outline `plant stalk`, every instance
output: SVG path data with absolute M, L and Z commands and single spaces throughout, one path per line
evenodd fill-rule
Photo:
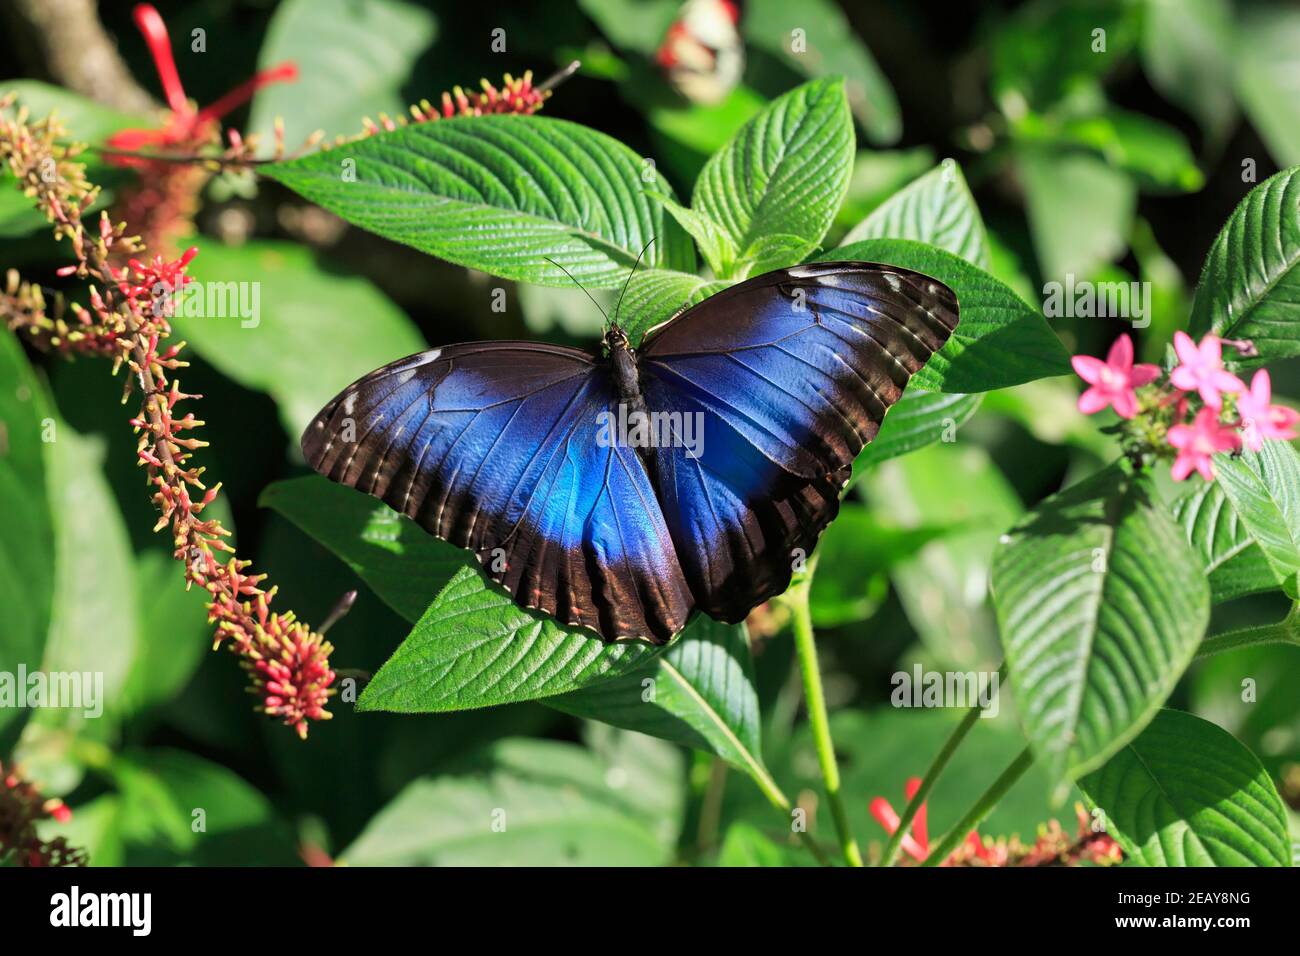
M 1300 603 L 1296 603 L 1282 621 L 1271 624 L 1241 628 L 1205 638 L 1197 651 L 1196 660 L 1244 647 L 1273 644 L 1300 644 Z
M 947 831 L 937 846 L 927 857 L 922 865 L 928 867 L 941 865 L 971 832 L 978 826 L 1034 762 L 1030 749 L 1026 747 L 980 798 L 974 806 L 951 828 Z
M 850 827 L 841 789 L 841 782 L 832 740 L 821 677 L 818 663 L 809 603 L 809 588 L 815 561 L 810 561 L 806 577 L 788 592 L 787 602 L 791 609 L 796 652 L 803 678 L 806 705 L 823 781 L 844 860 L 850 867 L 863 867 L 863 860 L 859 847 Z
M 892 866 L 900 854 L 904 837 L 908 832 L 915 817 L 945 769 L 949 761 L 974 725 L 982 712 L 981 706 L 976 703 L 967 713 L 951 734 L 925 773 L 920 787 L 905 809 L 898 826 L 887 842 L 879 866 Z M 1006 676 L 1007 666 L 1004 661 L 997 673 L 999 689 Z

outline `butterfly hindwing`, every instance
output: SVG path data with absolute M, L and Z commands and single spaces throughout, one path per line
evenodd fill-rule
M 946 286 L 910 270 L 865 263 L 838 262 L 800 266 L 760 276 L 713 296 L 650 333 L 639 351 L 638 369 L 649 409 L 701 414 L 705 432 L 696 458 L 684 440 L 654 450 L 649 469 L 684 573 L 699 609 L 727 621 L 741 620 L 754 605 L 787 589 L 797 558 L 809 555 L 822 531 L 839 510 L 839 492 L 850 475 L 853 458 L 878 431 L 885 412 L 900 396 L 908 380 L 947 339 L 957 324 L 957 299 Z
M 325 476 L 380 498 L 440 538 L 474 551 L 489 575 L 507 588 L 521 605 L 539 608 L 567 623 L 591 627 L 608 638 L 640 636 L 663 642 L 684 625 L 692 604 L 650 482 L 635 450 L 597 441 L 597 416 L 614 402 L 608 369 L 580 350 L 529 342 L 494 342 L 452 346 L 411 356 L 368 375 L 344 391 L 318 415 L 302 438 L 308 463 Z

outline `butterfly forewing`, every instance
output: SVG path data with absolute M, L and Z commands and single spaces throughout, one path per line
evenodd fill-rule
M 639 366 L 648 407 L 701 415 L 705 432 L 696 454 L 681 441 L 654 451 L 651 473 L 679 560 L 699 609 L 724 620 L 739 621 L 758 603 L 785 590 L 800 559 L 806 558 L 839 507 L 839 491 L 850 476 L 853 458 L 877 432 L 886 410 L 898 400 L 908 380 L 949 337 L 958 320 L 956 297 L 946 286 L 912 271 L 866 263 L 842 262 L 801 266 L 760 276 L 713 296 L 651 333 L 641 348 Z

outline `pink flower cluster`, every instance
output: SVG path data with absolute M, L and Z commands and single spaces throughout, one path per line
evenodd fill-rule
M 1178 361 L 1163 384 L 1161 369 L 1153 364 L 1134 364 L 1133 342 L 1126 333 L 1113 343 L 1105 361 L 1086 355 L 1073 356 L 1072 364 L 1077 374 L 1090 385 L 1078 399 L 1078 409 L 1088 415 L 1112 406 L 1120 418 L 1131 421 L 1144 414 L 1160 414 L 1172 408 L 1173 418 L 1162 438 L 1175 452 L 1171 475 L 1181 481 L 1195 471 L 1208 481 L 1215 477 L 1212 455 L 1223 452 L 1260 451 L 1266 439 L 1288 440 L 1296 438 L 1300 412 L 1271 402 L 1271 380 L 1267 370 L 1256 371 L 1249 386 L 1225 368 L 1222 351 L 1224 343 L 1246 352 L 1248 344 L 1206 335 L 1199 344 L 1181 330 L 1174 335 L 1174 348 Z M 1140 401 L 1138 390 L 1155 383 L 1150 401 Z M 1198 400 L 1201 405 L 1187 422 L 1191 401 Z

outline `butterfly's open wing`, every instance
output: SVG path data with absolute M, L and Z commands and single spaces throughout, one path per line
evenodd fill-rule
M 590 627 L 608 638 L 645 637 L 660 643 L 684 626 L 692 604 L 649 479 L 634 450 L 598 441 L 598 414 L 614 401 L 608 370 L 580 350 L 529 342 L 491 342 L 451 346 L 408 357 L 369 374 L 346 389 L 317 415 L 302 438 L 308 464 L 326 477 L 378 497 L 440 538 L 474 551 L 488 574 L 509 590 L 521 605 L 539 608 L 568 623 Z
M 853 457 L 875 436 L 886 411 L 899 398 L 909 378 L 945 343 L 958 321 L 957 297 L 943 284 L 907 269 L 860 262 L 834 262 L 799 266 L 759 276 L 710 297 L 650 333 L 640 349 L 638 367 L 646 404 L 652 412 L 702 413 L 703 439 L 694 458 L 686 438 L 655 450 L 649 466 L 677 555 L 698 607 L 725 621 L 739 621 L 758 603 L 787 589 L 796 557 L 809 555 L 822 531 L 838 511 L 840 491 L 850 476 Z

